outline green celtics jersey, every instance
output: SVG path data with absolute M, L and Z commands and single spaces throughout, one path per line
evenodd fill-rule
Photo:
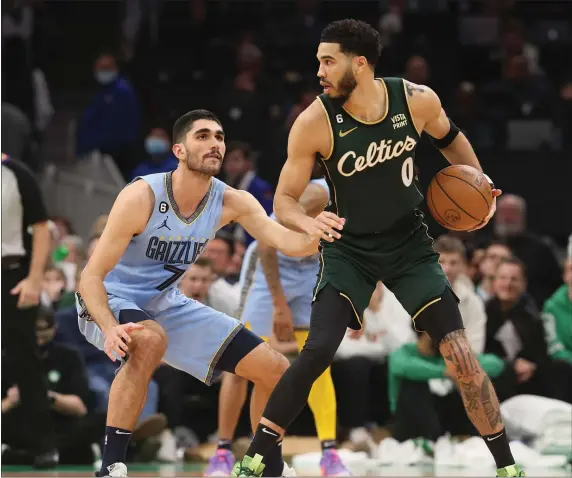
M 424 198 L 416 186 L 414 167 L 415 150 L 419 136 L 413 124 L 408 105 L 404 80 L 400 78 L 379 78 L 385 88 L 387 109 L 384 117 L 374 122 L 364 122 L 351 115 L 339 102 L 323 94 L 318 97 L 327 115 L 330 124 L 332 149 L 327 157 L 320 158 L 331 193 L 331 201 L 327 210 L 347 219 L 344 231 L 356 235 L 387 231 L 399 219 L 411 213 Z

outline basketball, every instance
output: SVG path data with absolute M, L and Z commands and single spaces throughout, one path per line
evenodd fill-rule
M 455 231 L 465 231 L 473 229 L 483 221 L 488 214 L 493 200 L 492 189 L 484 174 L 472 167 L 464 165 L 452 165 L 438 172 L 429 185 L 426 198 L 429 210 L 434 219 L 445 228 Z

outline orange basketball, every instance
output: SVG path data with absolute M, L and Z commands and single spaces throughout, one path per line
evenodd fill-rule
M 452 165 L 438 172 L 429 185 L 426 198 L 430 212 L 436 221 L 446 228 L 455 231 L 465 231 L 470 230 L 479 225 L 487 217 L 493 200 L 491 186 L 483 174 L 475 168 L 464 165 Z

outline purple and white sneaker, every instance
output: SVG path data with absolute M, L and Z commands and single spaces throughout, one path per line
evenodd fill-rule
M 348 476 L 352 476 L 350 472 L 343 463 L 336 449 L 328 449 L 324 451 L 321 460 L 320 459 L 321 476 L 335 477 Z
M 203 476 L 231 476 L 231 474 L 235 460 L 233 453 L 229 450 L 225 449 L 218 449 L 213 457 L 209 460 L 209 464 Z

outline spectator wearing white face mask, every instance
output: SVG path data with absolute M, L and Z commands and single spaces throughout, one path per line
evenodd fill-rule
M 52 256 L 52 259 L 57 267 L 64 272 L 66 280 L 66 290 L 70 292 L 75 292 L 76 288 L 76 275 L 78 267 L 85 259 L 85 253 L 83 239 L 77 235 L 70 235 L 63 237 L 60 241 L 60 245 Z
M 98 151 L 112 157 L 126 180 L 127 180 L 137 161 L 138 143 L 140 136 L 141 110 L 135 90 L 127 78 L 120 73 L 117 60 L 114 55 L 103 53 L 97 59 L 94 66 L 94 78 L 100 86 L 89 105 L 82 113 L 77 125 L 76 138 L 76 154 L 81 157 L 94 151 Z
M 151 129 L 145 140 L 144 145 L 148 158 L 139 163 L 133 171 L 131 175 L 131 179 L 140 176 L 151 174 L 171 171 L 176 169 L 178 165 L 178 161 L 171 150 L 171 143 L 166 130 L 162 128 L 157 127 Z

